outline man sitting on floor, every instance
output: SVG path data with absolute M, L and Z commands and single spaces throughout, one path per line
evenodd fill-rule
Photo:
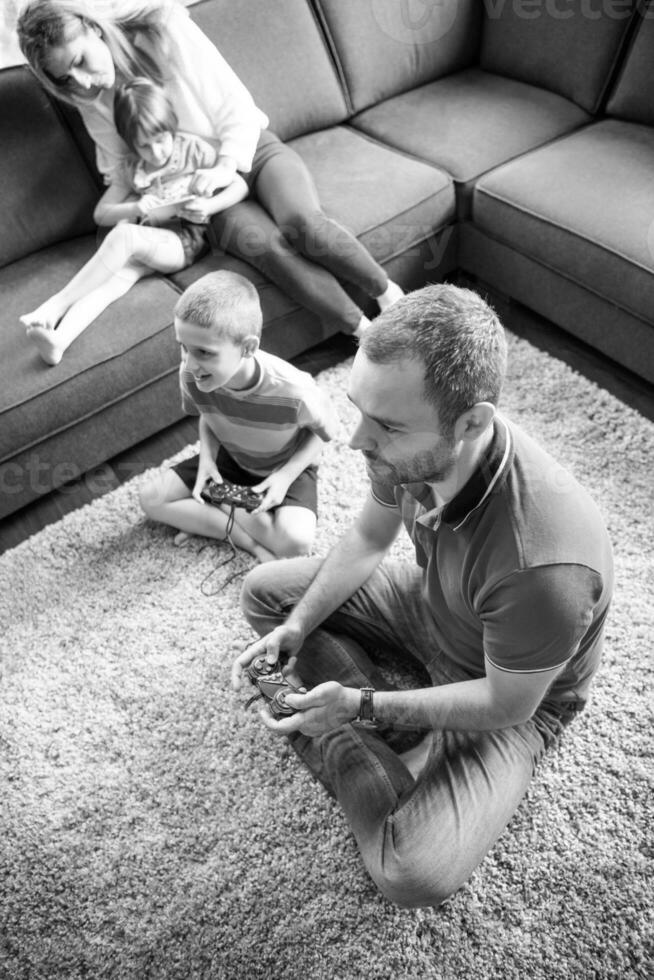
M 608 536 L 597 508 L 585 490 L 524 432 L 495 411 L 506 368 L 506 341 L 497 316 L 474 291 L 438 284 L 410 294 L 379 316 L 361 339 L 349 381 L 349 396 L 361 415 L 350 444 L 364 455 L 372 488 L 358 518 L 325 559 L 301 558 L 256 567 L 245 580 L 242 603 L 246 617 L 261 637 L 234 664 L 234 687 L 240 687 L 242 671 L 258 656 L 292 658 L 288 678 L 309 691 L 287 695 L 294 714 L 277 721 L 265 710 L 264 721 L 273 732 L 289 735 L 296 751 L 345 811 L 370 875 L 387 898 L 404 906 L 439 905 L 468 878 L 506 826 L 529 785 L 537 762 L 571 719 L 584 707 L 600 658 L 604 625 L 612 590 L 612 559 Z M 411 690 L 391 689 L 374 659 L 381 654 L 398 667 L 416 658 L 429 674 L 431 685 Z M 416 564 L 383 559 L 404 524 L 415 546 Z M 427 731 L 420 745 L 404 753 L 397 751 L 398 728 Z

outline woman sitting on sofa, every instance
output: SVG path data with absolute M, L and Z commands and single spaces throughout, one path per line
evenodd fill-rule
M 311 176 L 300 157 L 266 128 L 268 120 L 210 40 L 191 19 L 179 0 L 123 0 L 111 4 L 69 0 L 30 0 L 18 19 L 18 39 L 24 55 L 43 86 L 53 95 L 76 106 L 95 145 L 98 167 L 108 185 L 118 180 L 129 151 L 116 130 L 113 113 L 115 88 L 141 75 L 163 86 L 176 114 L 180 129 L 204 138 L 217 149 L 215 165 L 197 171 L 189 190 L 196 195 L 208 197 L 229 186 L 240 172 L 249 186 L 250 200 L 213 216 L 212 226 L 224 248 L 259 269 L 299 303 L 344 332 L 361 335 L 369 321 L 338 281 L 351 282 L 385 309 L 403 293 L 353 235 L 323 213 Z

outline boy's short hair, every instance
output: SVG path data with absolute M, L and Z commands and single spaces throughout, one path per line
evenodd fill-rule
M 372 362 L 388 364 L 410 358 L 420 360 L 424 366 L 424 397 L 436 408 L 443 434 L 451 437 L 457 420 L 464 412 L 480 402 L 498 403 L 506 371 L 507 347 L 503 328 L 493 309 L 474 291 L 444 283 L 428 286 L 406 295 L 380 314 L 362 336 L 359 347 Z
M 188 287 L 179 299 L 174 309 L 174 316 L 178 319 L 208 329 L 212 329 L 237 344 L 250 335 L 261 336 L 263 318 L 257 290 L 249 280 L 239 274 L 227 271 L 215 271 L 205 275 Z

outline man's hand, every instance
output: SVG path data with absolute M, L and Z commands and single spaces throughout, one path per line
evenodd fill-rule
M 235 690 L 240 690 L 242 686 L 242 674 L 245 668 L 255 659 L 260 656 L 265 656 L 269 664 L 276 664 L 281 653 L 286 653 L 290 659 L 296 655 L 304 640 L 304 632 L 298 627 L 284 623 L 248 646 L 235 661 L 232 668 L 232 685 Z
M 278 720 L 274 719 L 265 707 L 260 713 L 264 723 L 274 734 L 287 735 L 293 732 L 299 732 L 312 737 L 324 734 L 356 718 L 358 714 L 361 693 L 356 689 L 344 687 L 336 681 L 329 681 L 319 685 L 305 694 L 294 693 L 286 695 L 286 703 L 297 710 L 295 714 Z

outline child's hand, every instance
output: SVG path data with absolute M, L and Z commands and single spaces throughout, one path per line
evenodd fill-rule
M 179 208 L 177 212 L 178 216 L 183 218 L 193 223 L 204 224 L 208 223 L 209 219 L 206 203 L 206 199 L 196 197 Z
M 281 471 L 273 473 L 260 483 L 252 487 L 254 491 L 264 495 L 264 499 L 257 509 L 252 512 L 254 514 L 263 513 L 281 504 L 285 497 L 290 483 Z
M 154 194 L 146 194 L 141 197 L 137 203 L 137 208 L 141 216 L 144 217 L 153 209 L 162 203 L 160 199 Z
M 192 493 L 192 497 L 200 503 L 205 504 L 201 497 L 201 492 L 209 478 L 218 483 L 224 482 L 214 461 L 210 459 L 204 460 L 200 457 L 195 484 Z
M 190 191 L 200 196 L 211 197 L 215 192 L 228 186 L 232 183 L 235 175 L 235 165 L 231 163 L 221 162 L 212 168 L 206 169 L 200 169 L 196 171 L 190 185 Z

